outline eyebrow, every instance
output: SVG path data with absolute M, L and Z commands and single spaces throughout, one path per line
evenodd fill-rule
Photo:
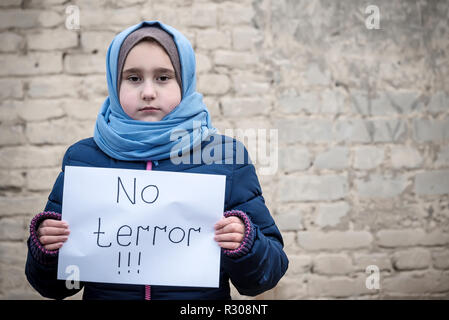
M 169 69 L 165 68 L 157 68 L 153 70 L 157 73 L 168 73 L 173 75 L 175 74 L 174 70 Z M 128 68 L 130 69 L 123 70 L 122 74 L 129 73 L 138 73 L 143 71 L 142 69 L 138 68 Z

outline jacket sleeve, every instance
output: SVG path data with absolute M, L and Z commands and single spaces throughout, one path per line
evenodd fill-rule
M 27 241 L 28 249 L 27 262 L 26 260 L 25 272 L 27 279 L 33 288 L 40 293 L 43 297 L 55 299 L 62 299 L 75 294 L 82 288 L 83 284 L 81 282 L 78 289 L 71 289 L 67 288 L 65 280 L 57 280 L 57 251 L 48 251 L 42 248 L 42 247 L 36 238 L 35 231 L 44 218 L 53 218 L 57 219 L 58 215 L 62 212 L 62 198 L 64 174 L 65 165 L 69 162 L 69 149 L 65 154 L 62 166 L 62 170 L 57 179 L 49 196 L 44 212 L 38 215 L 32 220 L 30 228 L 30 236 Z
M 248 154 L 243 146 L 246 161 L 242 164 L 233 164 L 234 168 L 232 178 L 230 196 L 226 210 L 244 212 L 251 222 L 245 222 L 246 229 L 249 223 L 252 229 L 252 243 L 249 251 L 242 255 L 232 256 L 228 254 L 222 254 L 224 270 L 228 273 L 233 284 L 240 294 L 254 296 L 262 293 L 274 287 L 285 273 L 288 267 L 288 259 L 283 249 L 283 242 L 282 237 L 264 201 L 261 189 L 254 166 L 250 162 Z

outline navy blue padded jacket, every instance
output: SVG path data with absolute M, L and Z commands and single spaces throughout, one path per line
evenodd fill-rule
M 222 249 L 219 288 L 209 288 L 166 286 L 151 286 L 151 299 L 231 299 L 229 281 L 230 279 L 241 295 L 255 296 L 274 287 L 285 273 L 288 267 L 288 260 L 283 248 L 283 239 L 264 201 L 260 185 L 253 165 L 244 146 L 236 140 L 222 135 L 214 135 L 210 141 L 204 142 L 201 149 L 208 152 L 212 159 L 223 159 L 222 163 L 209 163 L 206 156 L 201 158 L 201 164 L 194 160 L 194 153 L 191 154 L 190 163 L 175 164 L 169 159 L 160 161 L 153 166 L 153 170 L 226 175 L 225 211 L 243 211 L 250 221 L 253 232 L 250 249 L 242 255 L 233 256 L 225 254 Z M 145 299 L 145 285 L 112 284 L 88 282 L 80 282 L 80 289 L 68 289 L 64 280 L 57 280 L 57 255 L 47 255 L 37 250 L 31 235 L 28 241 L 28 253 L 25 271 L 28 281 L 42 296 L 55 299 L 62 299 L 75 294 L 84 286 L 83 299 Z M 62 206 L 64 171 L 66 165 L 146 170 L 146 161 L 124 161 L 113 159 L 100 150 L 91 137 L 77 142 L 68 149 L 63 160 L 62 169 L 49 196 L 45 211 L 60 213 Z M 31 229 L 39 227 L 33 225 Z

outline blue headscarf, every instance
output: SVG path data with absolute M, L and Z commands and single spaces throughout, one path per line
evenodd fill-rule
M 114 38 L 109 47 L 106 58 L 106 64 L 108 91 L 108 95 L 97 117 L 94 134 L 94 139 L 101 150 L 113 158 L 121 160 L 161 160 L 185 154 L 197 147 L 212 134 L 218 131 L 212 126 L 208 110 L 203 102 L 202 95 L 196 92 L 195 57 L 193 49 L 189 41 L 178 31 L 174 28 L 156 21 L 144 21 L 121 32 Z M 175 108 L 160 121 L 150 122 L 135 120 L 128 116 L 122 108 L 119 100 L 117 88 L 117 67 L 120 48 L 123 42 L 130 33 L 146 25 L 153 26 L 158 26 L 172 36 L 177 48 L 181 65 L 182 99 L 179 105 Z

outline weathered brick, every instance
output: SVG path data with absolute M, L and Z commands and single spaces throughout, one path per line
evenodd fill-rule
M 72 97 L 75 98 L 79 96 L 80 87 L 83 80 L 79 77 L 68 76 L 64 75 L 56 75 L 43 78 L 42 77 L 29 80 L 28 89 L 28 96 L 31 98 L 36 99 L 68 97 Z
M 13 28 L 30 28 L 39 26 L 39 18 L 43 12 L 39 10 L 32 10 L 10 9 L 3 9 L 0 13 L 0 29 Z
M 252 53 L 231 51 L 217 50 L 214 55 L 214 64 L 217 66 L 223 66 L 238 69 L 243 68 L 247 68 L 251 66 L 256 65 L 258 62 L 259 57 Z
M 50 191 L 52 188 L 61 170 L 60 168 L 56 167 L 54 168 L 43 168 L 35 170 L 33 169 L 27 171 L 26 182 L 26 186 L 28 190 L 41 191 Z
M 61 107 L 65 115 L 67 115 L 70 119 L 79 120 L 88 120 L 87 122 L 92 124 L 92 130 L 99 111 L 105 99 L 103 98 L 93 98 L 91 99 L 64 99 L 62 102 Z
M 313 201 L 322 200 L 327 201 L 340 199 L 346 196 L 348 192 L 348 181 L 346 175 L 324 175 L 320 176 L 310 175 L 304 175 L 300 176 L 285 176 L 280 179 L 279 188 L 279 200 L 283 202 L 294 201 Z
M 15 33 L 9 32 L 2 32 L 4 33 L 0 33 L 0 43 L 2 43 L 2 45 L 0 49 L 1 52 L 17 52 L 23 48 L 24 46 L 24 41 L 23 37 Z
M 255 43 L 262 41 L 262 36 L 259 30 L 251 28 L 241 27 L 235 28 L 232 32 L 232 46 L 234 50 L 243 51 L 250 50 L 254 48 Z
M 260 94 L 265 94 L 270 93 L 270 86 L 269 79 L 262 73 L 256 73 L 250 72 L 246 70 L 236 70 L 231 74 L 232 82 L 232 86 L 235 91 L 236 95 L 240 97 L 245 96 L 256 96 Z M 241 81 L 243 77 L 246 81 Z
M 27 34 L 27 39 L 28 49 L 33 50 L 59 50 L 76 47 L 78 44 L 78 33 L 72 30 L 64 29 L 56 29 L 54 30 L 47 30 L 35 33 Z
M 26 143 L 27 140 L 24 134 L 23 126 L 21 125 L 9 125 L 7 126 L 5 125 L 0 127 L 0 147 L 3 146 L 9 146 L 20 145 Z
M 64 22 L 66 18 L 66 15 L 60 13 L 55 11 L 49 10 L 45 10 L 43 11 L 42 11 L 38 18 L 38 22 L 42 27 L 46 28 L 50 28 L 61 25 L 65 24 Z
M 397 142 L 404 141 L 407 133 L 407 129 L 405 121 L 396 119 L 390 120 L 372 120 L 366 121 L 359 119 L 352 119 L 350 120 L 345 120 L 337 121 L 335 127 L 336 137 L 337 141 L 360 142 L 362 143 L 367 142 Z
M 78 88 L 78 95 L 84 99 L 87 99 L 91 101 L 95 99 L 95 100 L 100 98 L 103 102 L 108 95 L 108 91 L 106 81 L 104 81 L 104 75 L 87 75 L 82 77 L 80 84 L 77 88 Z M 78 79 L 76 76 L 73 80 Z M 71 96 L 77 96 L 76 94 Z
M 352 273 L 354 269 L 351 259 L 349 256 L 341 254 L 321 254 L 313 258 L 313 273 L 321 274 L 326 275 L 346 275 Z
M 449 269 L 449 252 L 446 250 L 442 250 L 444 251 L 437 251 L 432 253 L 433 265 L 435 268 L 436 269 L 444 270 Z
M 207 29 L 203 30 L 198 30 L 196 37 L 198 44 L 198 48 L 206 50 L 225 49 L 230 49 L 231 45 L 231 36 L 229 32 L 223 31 L 219 31 L 212 29 Z
M 221 100 L 223 115 L 226 117 L 236 117 L 240 116 L 245 117 L 249 117 L 259 115 L 266 115 L 270 112 L 271 104 L 270 99 L 266 97 L 254 97 L 234 98 L 222 97 Z
M 387 254 L 383 253 L 355 253 L 354 256 L 355 271 L 361 271 L 365 272 L 366 268 L 371 265 L 374 265 L 378 267 L 380 271 L 392 271 L 392 265 L 391 260 Z
M 69 145 L 74 143 L 78 140 L 91 136 L 94 125 L 91 121 L 69 121 L 64 118 L 62 119 L 54 120 L 47 122 L 37 122 L 28 124 L 26 130 L 26 135 L 31 144 L 60 144 Z
M 26 182 L 25 175 L 26 173 L 20 170 L 6 170 L 2 169 L 1 171 L 0 169 L 0 186 L 3 188 L 20 188 L 25 186 L 25 180 Z
M 104 29 L 104 26 L 116 26 L 121 31 L 130 26 L 136 24 L 136 21 L 141 21 L 141 12 L 140 12 L 134 8 L 116 8 L 112 9 L 99 7 L 90 4 L 86 7 L 80 7 L 80 22 L 81 28 L 91 29 Z
M 113 32 L 105 31 L 88 31 L 82 32 L 80 37 L 81 43 L 81 48 L 86 52 L 92 53 L 95 51 L 101 53 L 106 53 L 111 42 L 115 35 Z
M 210 71 L 212 67 L 211 61 L 209 57 L 205 54 L 202 54 L 197 52 L 196 55 L 196 66 L 197 66 L 196 70 L 198 74 L 206 73 Z
M 425 119 L 413 119 L 413 136 L 416 141 L 421 143 L 426 142 L 443 142 L 449 140 L 449 119 L 437 119 L 433 120 Z
M 31 217 L 43 210 L 46 202 L 46 197 L 34 196 L 14 196 L 0 197 L 0 216 L 5 216 L 28 215 Z M 28 220 L 31 221 L 31 218 Z
M 424 172 L 416 174 L 415 181 L 414 191 L 419 195 L 441 195 L 449 193 L 449 170 L 441 170 L 437 171 L 432 171 Z
M 295 210 L 291 210 L 275 216 L 274 219 L 276 222 L 276 224 L 281 231 L 297 231 L 303 229 L 302 220 L 302 216 L 299 209 Z
M 10 98 L 22 98 L 23 96 L 23 83 L 22 81 L 18 79 L 9 78 L 7 79 L 0 79 L 0 99 L 5 100 L 3 99 Z
M 441 91 L 438 91 L 430 97 L 430 100 L 428 104 L 428 108 L 431 113 L 446 112 L 449 110 L 449 93 Z
M 297 276 L 310 272 L 312 267 L 312 260 L 311 256 L 305 255 L 290 255 L 289 258 L 289 262 L 288 275 Z
M 17 102 L 14 107 L 17 109 L 17 114 L 19 118 L 25 121 L 29 122 L 49 120 L 55 118 L 59 118 L 65 115 L 64 109 L 62 107 L 65 101 L 63 100 L 30 99 L 23 101 Z
M 355 180 L 354 182 L 358 195 L 363 198 L 393 198 L 401 195 L 410 183 L 406 175 L 389 176 L 376 174 L 371 174 L 364 178 L 360 178 Z
M 191 19 L 188 25 L 194 27 L 212 27 L 212 28 L 217 26 L 217 6 L 214 4 L 202 4 L 200 5 L 194 5 L 191 9 L 191 16 L 190 14 Z
M 0 242 L 0 259 L 4 264 L 11 265 L 19 266 L 20 265 L 24 266 L 26 261 L 26 255 L 17 253 L 27 252 L 27 244 L 23 241 L 21 242 Z
M 66 54 L 64 61 L 64 68 L 68 74 L 83 74 L 104 73 L 105 71 L 104 60 L 105 62 L 105 56 L 100 53 L 96 54 Z
M 31 75 L 52 74 L 62 72 L 62 53 L 55 52 L 45 53 L 41 52 L 39 53 L 30 53 L 26 55 L 15 55 L 10 54 L 0 55 L 0 65 L 4 66 L 0 70 L 0 76 L 27 75 Z
M 12 265 L 6 265 L 0 264 L 0 286 L 3 292 L 7 292 L 7 297 L 20 299 L 20 298 L 24 299 L 28 295 L 23 295 L 24 292 L 29 285 L 27 284 L 25 279 L 24 274 L 23 266 L 19 265 L 20 266 Z
M 220 26 L 227 25 L 231 26 L 242 25 L 248 25 L 251 21 L 254 15 L 254 9 L 250 6 L 245 6 L 244 3 L 233 3 L 228 1 L 221 4 L 218 8 L 218 18 Z
M 367 122 L 361 119 L 351 119 L 347 120 L 338 120 L 334 122 L 334 126 L 335 126 L 334 130 L 335 134 L 334 137 L 336 141 L 341 142 L 339 141 L 352 142 L 367 143 L 371 141 L 370 131 L 369 126 Z
M 325 232 L 311 231 L 299 231 L 297 234 L 298 240 L 298 244 L 303 248 L 307 250 L 337 250 L 348 249 L 369 248 L 374 240 L 370 232 L 364 231 L 334 231 L 323 233 Z
M 397 142 L 404 141 L 407 133 L 407 127 L 405 121 L 396 119 L 390 120 L 373 120 L 369 122 L 370 133 L 371 133 L 373 142 Z
M 445 166 L 449 166 L 449 146 L 441 146 L 438 152 L 436 162 L 435 160 L 435 165 L 444 167 Z
M 23 3 L 22 2 L 21 0 L 3 0 L 0 5 L 0 7 L 21 7 L 19 6 Z
M 394 267 L 398 270 L 406 270 L 421 269 L 425 269 L 429 267 L 431 263 L 431 256 L 429 250 L 418 248 L 414 248 L 416 249 L 412 249 L 395 252 L 392 259 Z
M 449 290 L 449 275 L 438 271 L 422 271 L 418 272 L 403 272 L 391 277 L 385 277 L 382 282 L 382 290 L 387 293 L 392 292 L 404 294 L 423 294 L 445 292 Z
M 346 147 L 335 146 L 337 147 L 332 147 L 322 152 L 318 153 L 315 159 L 314 163 L 314 167 L 318 169 L 343 169 L 349 167 L 349 149 Z
M 52 167 L 60 165 L 66 148 L 58 146 L 47 147 L 25 146 L 19 146 L 15 147 L 5 147 L 0 149 L 0 168 L 21 168 L 44 167 Z M 35 160 L 39 158 L 39 162 Z
M 417 168 L 421 166 L 423 162 L 423 159 L 420 154 L 418 150 L 414 148 L 401 146 L 395 146 L 391 148 L 391 160 L 393 168 Z
M 420 94 L 419 92 L 411 91 L 385 91 L 378 93 L 378 95 L 370 99 L 366 93 L 362 92 L 354 92 L 352 96 L 353 106 L 353 110 L 365 115 L 383 115 L 406 114 L 422 110 L 424 106 L 422 102 L 419 100 Z
M 371 290 L 366 287 L 365 281 L 365 277 L 360 276 L 356 278 L 340 277 L 334 277 L 330 278 L 323 276 L 314 276 L 316 275 L 308 277 L 308 292 L 311 297 L 328 297 L 341 298 L 353 296 L 358 296 L 364 294 L 375 294 L 377 290 Z
M 307 70 L 305 74 L 305 78 L 307 79 L 308 84 L 313 85 L 327 85 L 331 82 L 330 74 L 329 70 L 324 70 L 324 68 L 318 64 L 312 63 L 307 66 Z
M 28 227 L 26 219 L 19 217 L 4 217 L 0 219 L 0 241 L 6 241 L 23 240 L 27 237 L 28 231 Z
M 227 75 L 209 74 L 204 74 L 199 77 L 198 82 L 198 91 L 206 95 L 208 94 L 215 95 L 221 95 L 226 93 L 229 91 L 231 84 L 230 80 Z
M 445 232 L 440 229 L 436 229 L 432 231 L 425 234 L 425 236 L 421 239 L 420 244 L 420 245 L 427 246 L 443 246 L 447 244 L 449 244 L 449 233 Z
M 288 146 L 286 147 L 280 148 L 279 153 L 279 162 L 280 168 L 290 173 L 296 171 L 304 170 L 308 169 L 311 165 L 311 155 L 307 148 L 292 146 Z
M 351 207 L 345 202 L 337 202 L 335 203 L 323 204 L 319 204 L 316 209 L 317 213 L 315 221 L 316 224 L 321 227 L 330 227 L 338 225 L 343 217 L 347 215 Z
M 378 245 L 382 247 L 396 247 L 415 246 L 420 244 L 422 240 L 425 236 L 425 231 L 422 229 L 408 229 L 404 230 L 382 230 L 376 233 L 376 237 L 378 240 Z
M 375 168 L 381 165 L 384 160 L 385 154 L 383 147 L 373 146 L 361 146 L 354 149 L 354 167 L 357 169 L 364 169 L 366 170 Z
M 304 112 L 314 114 L 336 114 L 343 111 L 344 95 L 338 90 L 321 90 L 318 92 L 313 91 L 311 92 L 303 92 L 299 95 L 293 94 L 289 94 L 282 96 L 279 102 L 280 111 L 287 113 L 297 113 Z
M 303 118 L 298 118 L 296 119 L 280 119 L 275 121 L 274 126 L 279 129 L 279 138 L 281 142 L 288 143 L 298 142 L 307 143 L 318 143 L 329 142 L 333 140 L 332 127 L 332 121 L 324 119 L 317 119 L 313 121 Z
M 257 299 L 275 299 L 292 300 L 305 299 L 307 296 L 307 286 L 305 282 L 304 277 L 299 277 L 291 278 L 285 277 L 280 280 L 277 286 L 273 289 L 267 292 L 267 293 L 272 295 L 263 294 L 258 296 L 257 295 Z

